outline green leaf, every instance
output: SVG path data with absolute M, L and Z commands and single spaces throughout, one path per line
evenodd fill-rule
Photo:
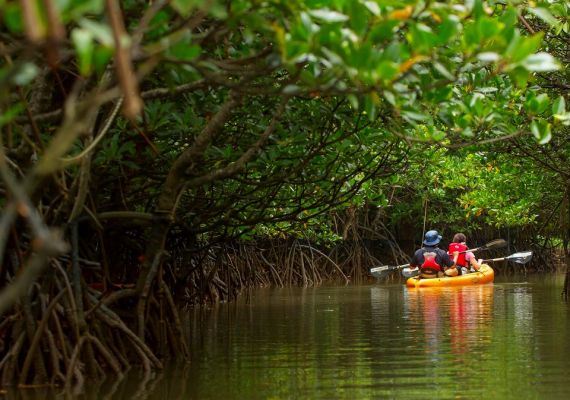
M 113 48 L 103 46 L 99 46 L 95 48 L 93 60 L 93 64 L 95 69 L 97 73 L 102 74 L 110 61 L 114 53 Z
M 565 126 L 569 126 L 570 124 L 570 112 L 565 112 L 561 114 L 556 114 L 553 116 L 555 121 L 559 121 Z
M 202 2 L 198 0 L 173 0 L 171 3 L 172 8 L 176 10 L 178 13 L 184 17 L 188 17 L 197 6 L 202 4 Z
M 565 107 L 565 99 L 563 96 L 559 96 L 554 102 L 552 106 L 552 114 L 563 114 L 566 112 Z
M 102 13 L 104 8 L 104 0 L 74 0 L 72 1 L 59 1 L 58 7 L 62 12 L 64 20 L 74 20 L 79 18 L 86 14 L 93 14 L 93 15 Z
M 497 35 L 501 31 L 502 27 L 502 23 L 500 23 L 497 19 L 485 16 L 480 18 L 477 22 L 477 26 L 479 33 L 481 37 L 486 39 L 490 39 Z
M 359 101 L 357 96 L 353 94 L 349 94 L 347 97 L 353 109 L 358 110 L 359 108 Z
M 531 126 L 530 126 L 532 134 L 537 138 L 539 144 L 543 144 L 548 143 L 551 139 L 552 135 L 551 134 L 551 124 L 542 119 L 536 119 L 531 122 Z
M 0 114 L 0 128 L 1 128 L 12 120 L 21 112 L 25 109 L 24 105 L 21 103 L 17 103 L 6 111 Z
M 173 55 L 176 59 L 184 61 L 189 61 L 194 59 L 200 55 L 201 51 L 200 46 L 194 44 L 190 44 L 185 41 L 180 41 L 173 46 L 169 49 L 169 53 Z
M 380 15 L 380 8 L 378 4 L 376 2 L 372 1 L 364 1 L 364 3 L 363 3 L 365 6 L 373 15 L 378 16 Z
M 318 9 L 316 10 L 310 10 L 309 13 L 312 16 L 316 18 L 329 23 L 341 22 L 348 21 L 349 17 L 341 13 L 327 9 Z
M 543 113 L 548 108 L 549 102 L 549 98 L 547 94 L 543 93 L 537 96 L 533 96 L 532 91 L 527 97 L 525 103 L 525 107 L 527 110 L 529 112 L 536 115 Z
M 440 141 L 444 139 L 446 137 L 445 132 L 444 132 L 440 130 L 434 130 L 431 134 L 432 139 L 433 139 L 436 141 Z
M 420 23 L 416 23 L 410 27 L 410 29 L 406 37 L 410 45 L 413 49 L 415 54 L 424 54 L 429 53 L 438 42 L 438 38 L 433 32 L 430 27 L 424 24 Z
M 399 71 L 399 69 L 396 63 L 389 61 L 383 61 L 376 67 L 376 72 L 379 78 L 385 82 L 390 81 L 395 78 Z
M 484 113 L 484 104 L 483 102 L 484 98 L 485 98 L 483 94 L 477 92 L 475 93 L 474 93 L 470 101 L 469 105 L 471 109 L 475 112 L 474 114 L 478 116 L 482 116 Z
M 318 27 L 313 22 L 310 17 L 306 12 L 302 12 L 300 15 L 301 24 L 300 24 L 295 32 L 299 34 L 304 40 L 309 40 L 309 35 L 314 32 L 318 31 Z
M 513 62 L 518 62 L 531 55 L 537 51 L 540 47 L 542 42 L 543 36 L 543 32 L 527 37 L 520 37 L 515 35 L 513 39 L 515 44 L 513 46 L 509 46 L 508 54 Z
M 355 33 L 360 36 L 364 35 L 368 27 L 368 20 L 369 14 L 365 6 L 358 2 L 354 1 L 351 4 L 351 9 L 350 26 Z
M 529 77 L 529 73 L 526 69 L 519 66 L 510 71 L 509 72 L 509 76 L 514 80 L 518 87 L 522 88 L 526 87 Z
M 429 119 L 429 116 L 413 111 L 402 111 L 402 116 L 407 120 L 411 122 L 418 121 L 425 121 Z
M 480 42 L 480 38 L 479 33 L 477 27 L 474 23 L 467 23 L 464 27 L 464 31 L 463 38 L 465 42 L 465 45 L 470 48 L 474 47 L 479 46 Z
M 499 89 L 496 87 L 480 87 L 482 88 L 477 88 L 476 91 L 477 91 L 484 94 L 493 93 L 498 91 Z
M 399 22 L 398 20 L 388 20 L 386 21 L 382 21 L 378 23 L 372 28 L 370 32 L 370 39 L 376 42 L 381 42 L 389 40 L 393 38 L 397 26 Z
M 455 78 L 448 70 L 444 65 L 438 62 L 434 62 L 433 66 L 443 77 L 451 81 L 453 81 L 456 79 Z
M 6 26 L 10 31 L 14 33 L 18 33 L 22 32 L 24 27 L 22 17 L 21 10 L 18 4 L 10 3 L 3 6 L 2 9 L 3 19 Z
M 17 67 L 15 72 L 11 78 L 12 82 L 17 85 L 23 86 L 29 83 L 38 75 L 39 69 L 36 65 L 30 62 L 27 62 L 22 64 Z
M 551 55 L 547 53 L 543 52 L 539 52 L 531 55 L 522 61 L 522 66 L 529 71 L 536 72 L 545 72 L 554 71 L 560 69 L 560 65 L 558 61 Z
M 538 17 L 551 26 L 554 27 L 560 24 L 560 21 L 553 16 L 548 9 L 544 8 L 541 7 L 537 8 L 528 7 L 527 10 L 531 13 Z
M 393 93 L 389 91 L 385 90 L 383 93 L 384 97 L 388 102 L 389 103 L 394 106 L 396 105 L 396 99 Z
M 282 93 L 290 95 L 295 95 L 299 93 L 300 93 L 301 89 L 299 86 L 291 84 L 289 84 L 283 88 Z
M 70 35 L 77 54 L 79 70 L 80 74 L 85 77 L 89 76 L 92 71 L 92 64 L 94 49 L 93 34 L 89 31 L 83 28 L 75 28 Z
M 458 30 L 460 25 L 460 20 L 457 16 L 452 14 L 446 17 L 443 21 L 439 27 L 438 33 L 438 37 L 439 43 L 445 43 L 454 37 Z
M 474 133 L 470 127 L 465 127 L 461 132 L 462 135 L 466 137 L 474 137 Z
M 485 17 L 485 10 L 484 5 L 482 0 L 473 0 L 475 1 L 466 2 L 466 5 L 471 5 L 472 9 L 473 16 L 477 19 L 484 17 Z
M 516 25 L 517 23 L 518 17 L 518 13 L 516 9 L 512 7 L 509 7 L 499 18 L 501 22 L 506 26 L 504 27 L 512 27 Z
M 368 117 L 370 121 L 374 121 L 376 118 L 376 113 L 377 111 L 374 98 L 371 96 L 367 96 L 365 99 L 365 110 Z
M 497 53 L 493 52 L 482 52 L 477 55 L 477 59 L 478 59 L 483 62 L 495 62 L 499 61 L 500 57 L 501 56 Z
M 79 22 L 80 27 L 88 31 L 101 43 L 106 46 L 110 47 L 114 47 L 114 41 L 113 34 L 109 26 L 93 20 L 85 18 L 82 18 Z

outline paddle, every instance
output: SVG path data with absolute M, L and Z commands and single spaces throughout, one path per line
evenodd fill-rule
M 408 263 L 406 264 L 395 266 L 383 266 L 377 267 L 370 269 L 370 271 L 371 275 L 379 279 L 381 279 L 387 276 L 394 271 L 403 268 L 407 267 L 411 264 Z
M 515 253 L 509 256 L 491 259 L 486 260 L 482 260 L 482 262 L 487 262 L 500 261 L 505 260 L 512 261 L 519 264 L 525 264 L 529 262 L 532 258 L 532 251 L 527 251 L 525 252 L 521 252 Z
M 470 249 L 459 253 L 463 253 L 471 251 L 472 252 L 483 250 L 488 250 L 501 248 L 506 247 L 507 243 L 504 239 L 496 239 L 478 248 Z

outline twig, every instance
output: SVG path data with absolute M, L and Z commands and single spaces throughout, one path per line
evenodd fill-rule
M 125 29 L 120 7 L 119 3 L 115 0 L 105 0 L 106 9 L 112 30 L 115 46 L 116 68 L 120 86 L 125 97 L 124 113 L 127 118 L 134 120 L 141 112 L 143 104 L 139 94 L 138 82 L 133 68 L 129 50 L 124 44 L 127 33 Z

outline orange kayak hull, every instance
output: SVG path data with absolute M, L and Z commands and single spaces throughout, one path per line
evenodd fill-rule
M 411 277 L 406 281 L 406 285 L 411 288 L 424 287 L 444 287 L 453 286 L 476 285 L 490 283 L 494 281 L 494 271 L 488 264 L 482 264 L 479 272 L 470 273 L 465 275 L 454 277 L 433 278 L 427 279 L 421 279 L 418 277 Z

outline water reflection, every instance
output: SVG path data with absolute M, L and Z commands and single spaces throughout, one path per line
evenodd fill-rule
M 405 312 L 410 320 L 423 324 L 423 335 L 425 342 L 425 352 L 438 356 L 442 350 L 442 346 L 446 346 L 448 339 L 451 352 L 456 355 L 460 355 L 469 352 L 471 346 L 475 343 L 481 343 L 481 338 L 489 337 L 484 333 L 491 330 L 493 322 L 493 313 L 494 285 L 481 285 L 458 287 L 426 288 L 411 289 L 406 293 Z
M 567 399 L 570 395 L 567 373 L 570 368 L 570 324 L 568 305 L 560 301 L 558 288 L 538 282 L 517 284 L 499 282 L 491 285 L 439 288 L 408 289 L 402 285 L 386 285 L 267 290 L 255 291 L 244 301 L 188 312 L 185 322 L 193 356 L 191 364 L 171 364 L 162 372 L 145 381 L 144 375 L 133 370 L 120 382 L 109 381 L 96 386 L 90 386 L 76 398 L 141 399 L 279 399 L 474 398 Z M 30 399 L 50 397 L 44 391 L 41 396 L 26 396 Z

